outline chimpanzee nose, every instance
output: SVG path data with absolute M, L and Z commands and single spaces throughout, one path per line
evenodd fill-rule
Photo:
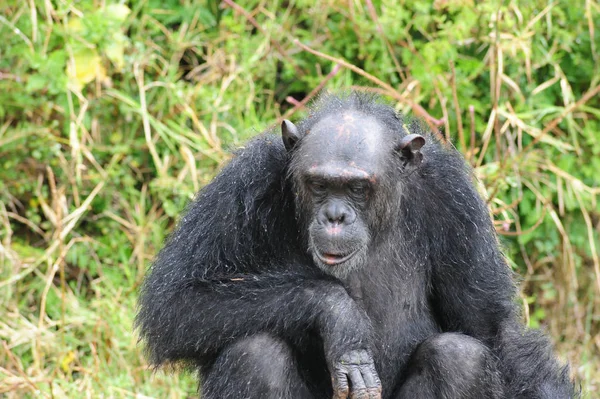
M 354 212 L 341 201 L 331 201 L 325 205 L 322 210 L 322 217 L 320 218 L 322 223 L 333 224 L 343 224 L 347 225 L 351 224 L 354 220 Z
M 330 205 L 326 207 L 325 211 L 326 215 L 327 218 L 330 223 L 336 223 L 340 224 L 343 223 L 346 216 L 345 213 L 339 205 L 335 204 L 330 204 Z

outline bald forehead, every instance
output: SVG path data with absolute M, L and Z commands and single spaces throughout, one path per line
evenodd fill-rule
M 338 115 L 330 115 L 323 118 L 312 127 L 304 139 L 303 149 L 308 150 L 314 156 L 322 156 L 329 159 L 333 157 L 339 160 L 345 159 L 350 160 L 367 156 L 371 157 L 381 155 L 388 150 L 385 137 L 385 127 L 373 117 L 354 111 L 344 111 Z
M 384 125 L 375 118 L 358 112 L 350 111 L 344 111 L 339 114 L 326 116 L 312 126 L 303 138 L 296 158 L 301 170 L 308 176 L 347 181 L 359 179 L 374 181 L 381 175 L 389 155 L 392 151 L 392 144 L 387 130 Z

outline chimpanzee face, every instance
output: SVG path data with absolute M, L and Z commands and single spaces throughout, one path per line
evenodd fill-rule
M 337 277 L 344 277 L 350 272 L 365 265 L 373 234 L 383 223 L 382 219 L 394 200 L 398 204 L 397 185 L 393 180 L 393 171 L 402 160 L 394 146 L 398 138 L 375 118 L 358 112 L 346 111 L 339 115 L 328 115 L 318 121 L 306 132 L 299 132 L 297 127 L 288 121 L 283 121 L 282 130 L 284 143 L 288 150 L 294 149 L 290 169 L 295 190 L 298 216 L 307 234 L 308 249 L 316 265 L 328 273 Z
M 295 189 L 297 216 L 306 233 L 308 249 L 316 265 L 329 274 L 342 278 L 352 271 L 364 266 L 375 235 L 386 226 L 386 220 L 392 217 L 400 202 L 400 187 L 397 180 L 397 173 L 402 171 L 408 164 L 417 165 L 421 159 L 420 149 L 425 140 L 419 135 L 409 135 L 400 139 L 398 132 L 393 132 L 374 117 L 358 112 L 347 110 L 339 114 L 326 115 L 316 122 L 308 131 L 302 132 L 293 124 L 287 120 L 282 123 L 282 133 L 285 146 L 292 154 L 290 174 Z
M 316 264 L 325 271 L 335 276 L 341 277 L 353 270 L 362 266 L 365 262 L 370 240 L 368 213 L 370 203 L 378 188 L 378 164 L 391 154 L 391 148 L 383 152 L 382 139 L 382 126 L 372 118 L 348 112 L 342 115 L 327 117 L 316 123 L 305 137 L 294 156 L 294 183 L 299 196 L 298 200 L 308 234 L 309 250 Z

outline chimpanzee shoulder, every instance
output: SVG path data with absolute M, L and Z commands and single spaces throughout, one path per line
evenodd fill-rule
M 274 242 L 273 237 L 277 236 L 285 243 L 296 242 L 290 237 L 298 234 L 294 219 L 294 205 L 289 185 L 286 180 L 287 157 L 280 138 L 270 133 L 265 133 L 251 140 L 242 147 L 235 150 L 230 161 L 209 184 L 204 187 L 186 209 L 178 235 L 187 235 L 193 238 L 192 242 L 180 240 L 172 236 L 167 245 L 183 245 L 180 250 L 190 254 L 190 264 L 195 259 L 202 259 L 206 273 L 222 268 L 221 272 L 234 272 L 238 268 L 249 270 L 260 265 L 266 257 L 289 255 L 288 249 Z

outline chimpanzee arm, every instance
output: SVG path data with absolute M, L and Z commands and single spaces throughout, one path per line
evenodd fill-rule
M 247 144 L 189 206 L 180 222 L 155 260 L 145 279 L 141 292 L 136 324 L 153 364 L 183 360 L 202 363 L 202 359 L 210 359 L 226 345 L 234 340 L 260 332 L 270 332 L 293 340 L 314 326 L 322 335 L 326 346 L 336 359 L 346 350 L 367 348 L 366 340 L 370 333 L 368 319 L 339 284 L 331 278 L 323 276 L 309 261 L 303 261 L 303 250 L 294 215 L 293 197 L 286 181 L 287 155 L 279 138 L 265 135 Z
M 441 150 L 437 153 L 430 154 L 433 159 L 429 166 L 434 166 L 437 159 L 442 168 L 431 169 L 423 174 L 431 191 L 427 197 L 438 204 L 427 204 L 435 209 L 428 224 L 436 226 L 428 231 L 432 267 L 431 271 L 433 302 L 440 323 L 445 330 L 462 332 L 479 339 L 490 347 L 498 357 L 501 370 L 511 392 L 518 397 L 531 398 L 551 397 L 562 398 L 573 397 L 573 387 L 566 367 L 561 367 L 554 357 L 549 341 L 538 332 L 525 330 L 520 324 L 516 302 L 516 294 L 511 272 L 500 251 L 499 244 L 487 207 L 473 187 L 471 176 L 465 168 L 460 158 L 445 150 Z
M 182 360 L 195 361 L 213 357 L 224 347 L 238 338 L 245 337 L 261 332 L 270 332 L 292 341 L 302 339 L 302 334 L 312 329 L 322 333 L 337 331 L 333 334 L 339 342 L 330 343 L 340 350 L 350 348 L 367 348 L 370 329 L 367 319 L 341 286 L 333 281 L 322 280 L 291 273 L 254 274 L 238 275 L 219 280 L 199 279 L 189 275 L 167 286 L 151 280 L 159 278 L 169 278 L 168 273 L 160 276 L 154 271 L 141 299 L 138 323 L 152 363 L 157 364 Z M 331 318 L 335 312 L 335 321 Z

